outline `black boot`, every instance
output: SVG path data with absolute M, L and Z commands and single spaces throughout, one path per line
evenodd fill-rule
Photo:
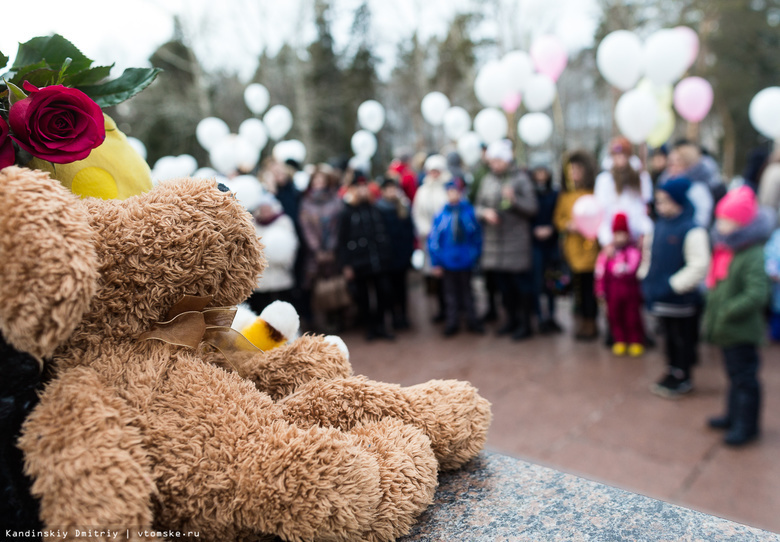
M 513 340 L 518 341 L 528 339 L 534 334 L 531 325 L 531 303 L 529 299 L 526 298 L 521 301 L 521 306 L 519 310 L 519 315 L 518 320 L 519 324 L 512 336 Z
M 759 397 L 744 390 L 739 390 L 735 395 L 734 405 L 731 415 L 731 424 L 729 429 L 724 438 L 725 444 L 732 446 L 742 446 L 756 439 L 759 435 L 758 423 L 759 405 Z
M 708 426 L 713 429 L 725 430 L 731 428 L 731 421 L 727 414 L 722 416 L 713 417 L 708 420 Z
M 505 323 L 502 327 L 498 329 L 496 333 L 500 336 L 505 335 L 512 334 L 516 331 L 518 327 L 518 323 L 516 315 L 510 315 Z

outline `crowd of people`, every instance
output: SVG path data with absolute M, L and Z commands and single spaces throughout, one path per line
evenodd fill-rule
M 416 251 L 421 257 L 416 267 L 425 279 L 426 293 L 436 299 L 432 321 L 443 324 L 442 334 L 449 338 L 462 330 L 484 335 L 487 324 L 497 322 L 495 333 L 520 341 L 533 335 L 563 332 L 556 316 L 556 298 L 571 295 L 575 338 L 586 342 L 602 337 L 616 356 L 642 356 L 660 334 L 668 368 L 650 390 L 669 399 L 691 391 L 699 341 L 704 340 L 721 347 L 730 384 L 725 414 L 709 420 L 711 427 L 726 429 L 725 442 L 737 446 L 755 439 L 759 432 L 761 389 L 758 378 L 759 348 L 767 337 L 780 342 L 780 232 L 776 216 L 780 206 L 780 153 L 752 155 L 742 181 L 725 183 L 715 160 L 697 144 L 684 140 L 652 151 L 642 161 L 627 138 L 614 138 L 600 164 L 588 150 L 574 149 L 563 155 L 558 183 L 552 163 L 519 166 L 510 140 L 495 141 L 484 148 L 482 162 L 465 171 L 456 153 L 396 157 L 382 174 L 371 178 L 366 170 L 346 164 L 301 165 L 268 160 L 257 176 L 268 192 L 253 212 L 269 265 L 249 303 L 256 312 L 275 299 L 290 301 L 299 312 L 305 330 L 337 333 L 352 325 L 363 326 L 366 338 L 391 340 L 417 319 L 409 316 L 407 282 Z M 585 195 L 596 199 L 602 217 L 596 235 L 580 230 L 575 203 Z M 478 313 L 474 286 L 483 288 L 487 310 Z M 303 170 L 308 179 L 302 191 L 292 179 Z M 600 312 L 608 326 L 599 333 Z

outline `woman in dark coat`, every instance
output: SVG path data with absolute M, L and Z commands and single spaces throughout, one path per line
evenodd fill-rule
M 371 199 L 366 176 L 356 173 L 345 197 L 346 204 L 340 216 L 337 249 L 338 258 L 345 277 L 352 282 L 361 322 L 366 325 L 366 339 L 371 340 L 377 338 L 394 339 L 393 335 L 388 332 L 384 321 L 389 303 L 390 291 L 387 272 L 392 258 L 392 247 L 383 216 Z

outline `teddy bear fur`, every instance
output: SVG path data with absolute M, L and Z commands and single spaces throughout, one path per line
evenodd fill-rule
M 34 529 L 40 527 L 38 502 L 30 493 L 30 479 L 24 475 L 22 453 L 16 445 L 23 421 L 38 402 L 38 396 L 44 377 L 43 358 L 51 356 L 54 350 L 71 335 L 96 289 L 97 279 L 96 257 L 86 213 L 71 196 L 60 191 L 49 192 L 45 175 L 12 167 L 0 171 L 0 199 L 5 207 L 0 216 L 0 231 L 9 233 L 0 237 L 0 250 L 3 280 L 0 286 L 0 394 L 0 495 L 3 505 L 0 509 L 0 525 Z M 18 184 L 29 178 L 36 178 L 23 190 L 18 190 Z
M 231 194 L 222 192 L 212 180 L 181 179 L 124 201 L 77 200 L 40 173 L 10 167 L 6 171 L 6 192 L 17 193 L 21 205 L 7 209 L 19 225 L 24 222 L 26 192 L 43 190 L 64 198 L 80 213 L 91 247 L 82 254 L 94 257 L 93 274 L 85 273 L 83 286 L 59 289 L 71 304 L 94 288 L 83 314 L 74 309 L 58 322 L 61 329 L 75 326 L 66 341 L 54 351 L 51 364 L 55 375 L 25 423 L 19 445 L 25 455 L 26 472 L 34 479 L 32 493 L 41 499 L 41 518 L 45 527 L 129 526 L 131 539 L 144 539 L 143 530 L 152 528 L 197 531 L 207 540 L 238 540 L 267 533 L 289 540 L 391 540 L 407 532 L 420 512 L 432 501 L 438 469 L 459 467 L 482 449 L 490 419 L 489 404 L 468 384 L 442 380 L 406 389 L 353 376 L 345 355 L 321 337 L 306 336 L 285 347 L 236 358 L 225 371 L 214 353 L 138 338 L 166 315 L 184 295 L 213 296 L 212 306 L 232 306 L 248 298 L 263 267 L 262 249 L 248 215 Z M 35 237 L 35 228 L 0 229 L 1 260 L 12 260 L 21 253 L 4 250 L 9 237 Z M 17 292 L 25 304 L 10 295 L 6 306 L 32 305 L 29 310 L 45 313 L 46 299 L 29 299 L 22 284 Z M 39 354 L 45 353 L 1 303 L 2 318 Z M 39 272 L 44 278 L 57 270 L 44 257 Z M 3 265 L 0 284 L 10 280 Z

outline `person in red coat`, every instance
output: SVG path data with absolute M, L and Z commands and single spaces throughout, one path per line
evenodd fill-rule
M 642 257 L 640 249 L 631 241 L 626 213 L 616 213 L 612 223 L 613 241 L 611 246 L 602 250 L 597 259 L 595 270 L 595 290 L 598 298 L 606 300 L 610 330 L 615 341 L 612 348 L 614 354 L 622 356 L 627 353 L 633 357 L 640 356 L 644 351 L 644 328 L 641 315 L 642 295 L 637 273 Z

